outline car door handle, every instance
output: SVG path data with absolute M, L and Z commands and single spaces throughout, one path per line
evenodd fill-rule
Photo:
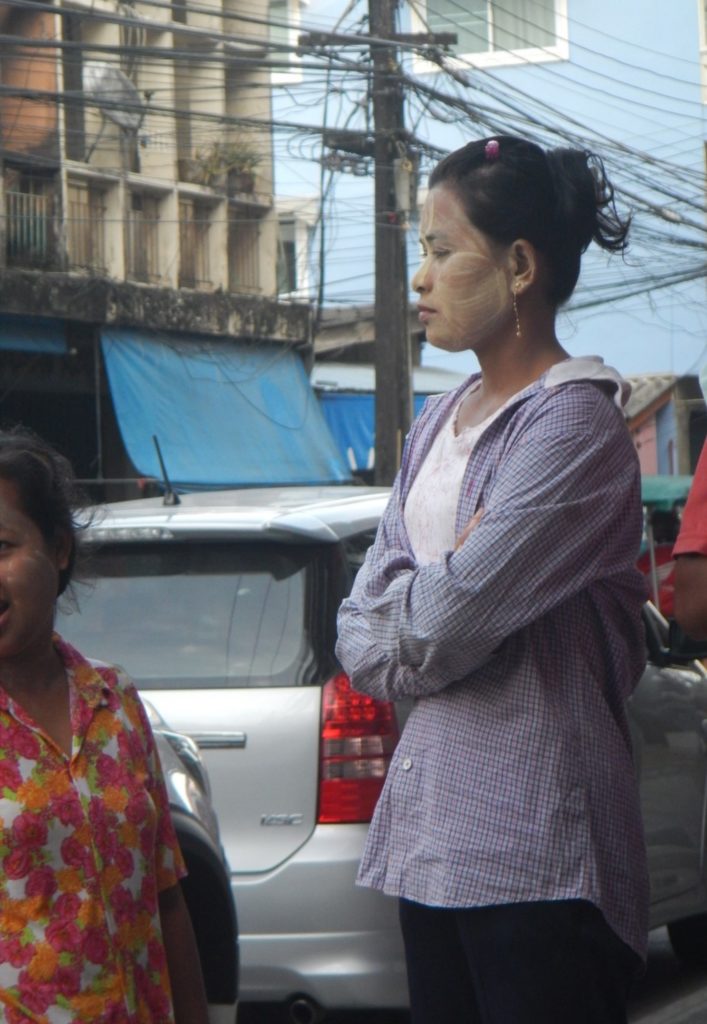
M 241 732 L 206 732 L 202 733 L 190 732 L 192 738 L 201 749 L 245 749 L 247 738 L 245 733 Z

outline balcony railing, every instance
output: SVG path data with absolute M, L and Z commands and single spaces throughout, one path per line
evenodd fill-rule
M 8 190 L 6 194 L 6 257 L 8 265 L 21 266 L 48 266 L 55 260 L 55 236 L 53 195 L 19 192 Z

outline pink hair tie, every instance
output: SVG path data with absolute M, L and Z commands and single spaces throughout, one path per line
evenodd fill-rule
M 494 161 L 499 158 L 500 146 L 498 140 L 492 139 L 486 143 L 484 151 L 486 160 L 490 162 Z

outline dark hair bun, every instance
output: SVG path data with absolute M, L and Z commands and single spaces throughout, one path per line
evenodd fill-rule
M 585 251 L 592 240 L 608 251 L 616 252 L 625 250 L 629 221 L 620 220 L 614 208 L 614 190 L 606 175 L 603 163 L 600 158 L 588 152 L 566 148 L 558 148 L 547 153 L 548 164 L 555 188 L 557 208 L 556 216 L 557 222 L 574 235 L 581 252 Z
M 605 250 L 618 253 L 625 250 L 629 221 L 620 219 L 614 204 L 614 190 L 606 175 L 601 159 L 587 151 L 565 148 L 546 151 L 534 143 L 514 136 L 501 136 L 470 143 L 446 157 L 431 173 L 430 187 L 445 182 L 453 185 L 463 202 L 471 222 L 491 238 L 507 245 L 519 238 L 526 238 L 544 255 L 550 272 L 550 299 L 558 306 L 570 297 L 578 279 L 582 255 L 592 240 Z M 492 141 L 497 144 L 491 149 L 487 144 Z

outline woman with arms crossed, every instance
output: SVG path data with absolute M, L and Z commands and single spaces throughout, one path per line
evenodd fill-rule
M 555 313 L 577 284 L 581 255 L 592 240 L 611 252 L 623 250 L 628 225 L 619 220 L 601 162 L 579 150 L 545 151 L 519 138 L 502 137 L 471 143 L 445 159 L 433 172 L 420 226 L 424 260 L 413 280 L 429 342 L 448 351 L 474 350 L 482 370 L 456 391 L 430 399 L 410 431 L 395 487 L 374 544 L 339 615 L 338 655 L 355 688 L 381 698 L 416 697 L 370 829 L 358 881 L 399 897 L 414 1024 L 623 1024 L 628 988 L 645 952 L 648 898 L 644 843 L 624 705 L 644 667 L 643 582 L 635 566 L 642 531 L 638 462 L 620 409 L 629 392 L 619 375 L 596 358 L 570 359 L 555 337 Z
M 178 879 L 186 874 L 173 828 L 155 742 L 135 685 L 118 669 L 89 662 L 53 632 L 56 600 L 70 582 L 76 554 L 73 475 L 69 463 L 38 438 L 23 431 L 0 434 L 0 1018 L 12 1024 L 207 1024 L 207 1012 L 198 954 Z

